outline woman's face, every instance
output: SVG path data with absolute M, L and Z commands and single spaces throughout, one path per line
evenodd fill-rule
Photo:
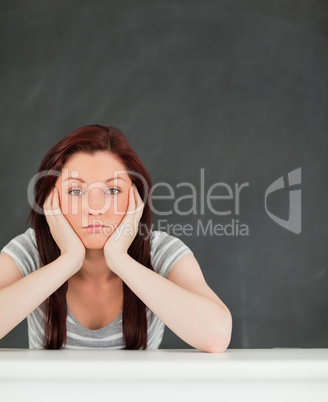
M 132 182 L 126 171 L 125 167 L 117 156 L 106 151 L 98 151 L 92 155 L 80 152 L 75 154 L 69 158 L 55 184 L 59 191 L 60 205 L 63 213 L 87 249 L 102 249 L 108 238 L 121 222 L 128 208 L 128 192 Z M 105 225 L 105 227 L 99 228 L 92 227 L 86 228 L 90 225 Z

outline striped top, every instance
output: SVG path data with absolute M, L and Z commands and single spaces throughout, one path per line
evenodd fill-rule
M 122 324 L 122 311 L 116 319 L 106 326 L 102 328 L 94 330 L 85 327 L 79 323 L 68 308 L 67 321 L 67 340 L 63 348 L 72 349 L 91 349 L 95 348 L 108 349 L 122 349 L 125 347 L 123 339 Z M 173 264 L 182 256 L 188 253 L 193 253 L 180 239 L 161 231 L 151 231 L 151 261 L 155 272 L 166 278 Z M 30 228 L 23 233 L 15 237 L 5 246 L 0 250 L 11 256 L 15 261 L 23 275 L 25 276 L 38 269 L 42 266 L 39 256 L 37 248 L 34 229 Z M 27 318 L 29 349 L 44 349 L 43 342 L 45 323 L 45 300 L 41 305 L 34 310 Z M 148 325 L 148 332 L 147 349 L 158 349 L 162 341 L 165 325 L 146 305 L 146 310 Z

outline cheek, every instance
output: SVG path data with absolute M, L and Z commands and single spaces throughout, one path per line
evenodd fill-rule
M 106 214 L 111 216 L 112 217 L 116 218 L 116 220 L 118 220 L 124 216 L 128 208 L 128 196 L 126 193 L 122 193 L 118 196 L 106 196 L 108 197 L 104 203 L 104 209 Z
M 68 217 L 73 217 L 80 214 L 81 212 L 81 201 L 80 197 L 73 197 L 68 194 L 64 193 L 63 193 L 61 197 L 61 207 L 63 214 L 67 216 Z
M 128 195 L 125 193 L 121 195 L 123 196 L 117 198 L 117 215 L 123 218 L 128 208 L 129 201 L 128 199 Z

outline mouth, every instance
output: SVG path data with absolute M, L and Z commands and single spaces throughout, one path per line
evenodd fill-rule
M 97 224 L 91 224 L 86 227 L 84 228 L 95 227 L 107 227 L 107 225 Z
M 110 226 L 104 225 L 94 224 L 93 226 L 92 224 L 85 227 L 83 227 L 89 231 L 99 231 L 103 230 L 108 227 Z

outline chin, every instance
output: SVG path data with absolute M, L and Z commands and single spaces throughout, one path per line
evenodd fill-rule
M 103 249 L 104 246 L 109 236 L 107 236 L 93 235 L 86 239 L 86 238 L 83 239 L 83 243 L 86 249 Z

